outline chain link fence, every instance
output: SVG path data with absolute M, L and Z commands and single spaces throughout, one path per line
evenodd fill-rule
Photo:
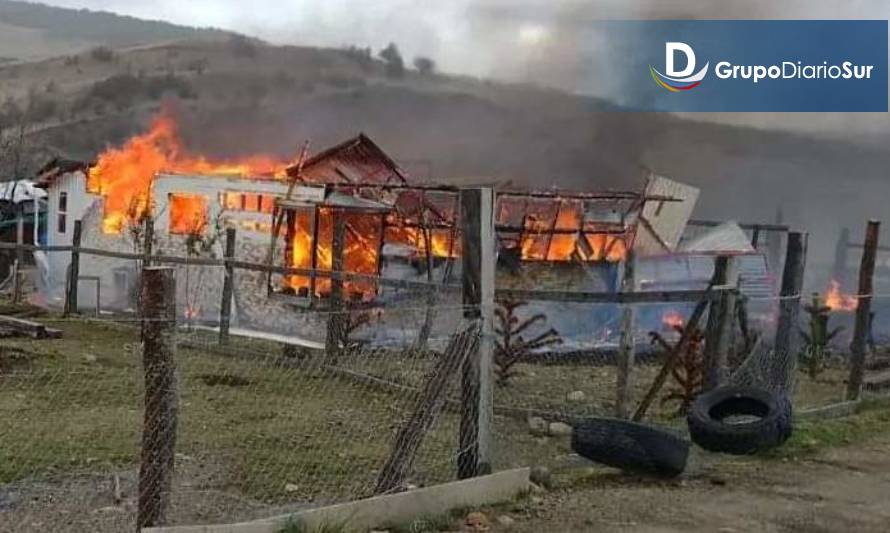
M 141 334 L 147 323 L 127 313 L 65 319 L 30 307 L 10 307 L 2 312 L 32 319 L 62 332 L 60 339 L 2 338 L 0 350 L 0 462 L 0 531 L 118 531 L 132 528 L 136 518 L 145 429 L 156 423 L 175 434 L 168 524 L 199 524 L 241 521 L 457 479 L 461 456 L 477 443 L 461 440 L 461 422 L 474 416 L 463 395 L 466 354 L 474 351 L 473 337 L 492 346 L 492 468 L 536 465 L 563 466 L 572 463 L 568 436 L 573 418 L 615 415 L 625 310 L 633 310 L 634 359 L 629 372 L 629 405 L 636 408 L 647 395 L 693 313 L 696 302 L 616 304 L 499 299 L 494 310 L 494 333 L 489 339 L 474 331 L 476 308 L 462 306 L 460 289 L 443 284 L 431 300 L 428 289 L 414 286 L 384 288 L 385 310 L 353 302 L 344 310 L 306 309 L 296 300 L 268 298 L 249 304 L 253 319 L 274 316 L 276 327 L 263 332 L 256 322 L 241 321 L 221 344 L 218 326 L 205 318 L 219 309 L 181 315 L 204 295 L 218 303 L 221 285 L 207 286 L 206 279 L 225 279 L 221 266 L 177 266 L 178 327 L 174 333 L 177 403 L 176 426 L 166 427 L 171 415 L 145 409 L 147 393 Z M 726 379 L 756 386 L 770 386 L 775 376 L 793 368 L 792 393 L 796 411 L 843 402 L 848 396 L 854 315 L 849 303 L 831 308 L 805 295 L 799 302 L 800 346 L 779 354 L 773 346 L 781 297 L 741 297 L 732 329 Z M 703 316 L 643 421 L 682 428 L 684 407 L 702 387 L 708 314 Z M 890 365 L 890 296 L 874 295 L 864 382 L 866 394 L 882 392 Z M 339 333 L 334 352 L 324 349 L 332 323 Z M 235 284 L 264 285 L 262 276 L 236 278 Z M 248 307 L 235 299 L 235 313 Z

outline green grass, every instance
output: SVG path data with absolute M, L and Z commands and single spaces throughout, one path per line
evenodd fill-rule
M 258 342 L 255 358 L 243 357 L 254 352 L 246 342 L 236 347 L 242 358 L 225 357 L 194 349 L 180 349 L 177 355 L 180 389 L 180 409 L 176 450 L 180 457 L 177 468 L 187 476 L 192 469 L 198 472 L 198 489 L 229 490 L 270 504 L 297 501 L 335 501 L 367 496 L 389 451 L 391 437 L 410 405 L 411 395 L 389 393 L 320 373 L 317 367 L 284 368 L 262 359 L 265 346 Z M 0 376 L 0 482 L 6 483 L 29 477 L 85 471 L 94 472 L 137 467 L 142 428 L 143 379 L 136 330 L 112 324 L 72 320 L 57 321 L 49 317 L 40 320 L 65 331 L 62 339 L 45 340 L 11 339 L 3 343 L 29 352 L 28 362 Z M 446 413 L 436 430 L 427 435 L 419 456 L 413 482 L 433 483 L 453 479 L 453 460 L 459 417 Z
M 300 369 L 274 365 L 279 347 L 268 342 L 232 338 L 228 357 L 199 349 L 209 339 L 193 336 L 193 347 L 178 350 L 180 405 L 177 472 L 197 490 L 229 491 L 271 504 L 299 501 L 331 502 L 368 496 L 389 450 L 390 440 L 414 399 L 409 392 L 392 393 L 322 373 L 310 357 Z M 48 316 L 40 320 L 65 332 L 60 340 L 3 339 L 3 346 L 17 350 L 15 359 L 0 368 L 0 484 L 37 476 L 137 468 L 142 428 L 143 381 L 137 329 L 106 322 L 66 320 Z M 582 389 L 589 400 L 573 408 L 607 411 L 615 380 L 603 368 L 522 366 L 523 373 L 508 388 L 495 390 L 497 403 L 517 406 L 566 408 L 565 393 Z M 824 447 L 853 443 L 881 431 L 890 431 L 890 414 L 884 404 L 866 405 L 860 414 L 849 419 L 799 424 L 790 442 L 769 456 L 784 457 L 809 454 Z M 531 436 L 526 421 L 499 416 L 495 418 L 495 459 L 497 468 L 544 464 L 570 453 L 567 440 Z M 460 414 L 448 411 L 424 441 L 410 481 L 418 485 L 452 480 Z M 342 366 L 416 385 L 432 359 L 383 356 L 342 360 Z
M 283 528 L 279 529 L 277 533 L 349 533 L 352 531 L 344 524 L 322 524 L 315 527 L 309 527 L 296 520 L 291 519 Z
M 813 455 L 825 449 L 856 444 L 877 436 L 890 433 L 890 400 L 883 399 L 864 402 L 859 407 L 855 415 L 843 418 L 814 421 L 805 421 L 796 423 L 793 434 L 783 446 L 763 455 L 768 458 L 801 458 Z
M 432 533 L 444 531 L 455 531 L 460 529 L 460 525 L 465 517 L 472 512 L 481 510 L 477 507 L 458 507 L 446 513 L 437 515 L 425 515 L 404 523 L 385 525 L 387 526 L 378 529 L 388 531 L 391 533 Z

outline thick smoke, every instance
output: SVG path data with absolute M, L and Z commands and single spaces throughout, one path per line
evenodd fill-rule
M 609 51 L 609 43 L 590 29 L 594 21 L 614 19 L 890 19 L 890 3 L 880 0 L 837 2 L 825 0 L 790 0 L 779 2 L 768 0 L 732 0 L 717 2 L 703 2 L 696 0 L 598 0 L 590 1 L 568 0 L 557 1 L 537 0 L 512 1 L 502 0 L 475 0 L 466 10 L 470 38 L 487 57 L 485 61 L 487 73 L 495 77 L 552 86 L 566 91 L 619 100 L 626 89 L 619 78 L 592 79 L 591 74 Z M 872 141 L 871 135 L 890 131 L 890 124 L 885 113 L 864 114 L 814 113 L 780 114 L 752 113 L 738 114 L 698 113 L 693 118 L 770 129 L 787 129 L 814 134 L 848 138 L 851 133 L 864 142 Z M 531 30 L 538 37 L 523 41 L 522 34 Z

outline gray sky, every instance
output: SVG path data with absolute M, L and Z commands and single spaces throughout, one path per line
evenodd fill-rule
M 363 0 L 41 0 L 51 5 L 109 11 L 150 19 L 160 19 L 191 26 L 212 26 L 256 36 L 274 43 L 325 46 L 360 45 L 379 49 L 393 40 L 408 59 L 421 54 L 434 58 L 443 71 L 512 80 L 530 81 L 580 93 L 610 96 L 617 88 L 599 85 L 604 80 L 591 81 L 584 76 L 586 62 L 592 61 L 578 50 L 590 48 L 597 38 L 583 27 L 586 20 L 616 18 L 779 18 L 824 19 L 841 18 L 890 18 L 890 0 L 724 0 L 708 2 L 697 0 Z M 865 134 L 890 131 L 887 114 L 696 114 L 697 119 L 834 134 Z

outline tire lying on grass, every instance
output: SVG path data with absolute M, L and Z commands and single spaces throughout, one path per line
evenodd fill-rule
M 663 477 L 676 477 L 685 470 L 689 449 L 689 443 L 670 432 L 645 425 L 620 420 L 606 419 L 588 419 L 574 426 L 571 442 L 574 451 L 587 459 L 627 471 Z
M 692 441 L 706 450 L 739 455 L 752 454 L 779 446 L 787 440 L 792 432 L 792 405 L 785 395 L 778 396 L 758 388 L 733 386 L 719 388 L 699 396 L 693 403 L 688 412 L 687 421 Z

